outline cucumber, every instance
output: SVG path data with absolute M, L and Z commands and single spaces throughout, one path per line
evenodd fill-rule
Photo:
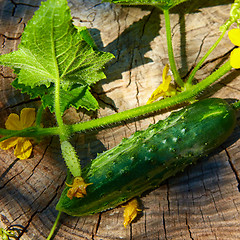
M 82 176 L 86 183 L 93 183 L 87 187 L 87 195 L 82 198 L 73 198 L 71 201 L 67 196 L 68 187 L 65 188 L 56 207 L 57 210 L 61 211 L 73 216 L 79 216 L 88 215 L 103 211 L 117 206 L 136 196 L 139 196 L 147 190 L 156 188 L 163 181 L 181 171 L 187 166 L 193 163 L 199 158 L 206 155 L 225 141 L 233 131 L 236 123 L 236 112 L 225 100 L 214 98 L 199 101 L 171 114 L 167 119 L 159 121 L 157 124 L 149 126 L 148 130 L 139 131 L 134 134 L 129 139 L 123 139 L 119 145 L 99 155 L 86 167 L 82 170 Z

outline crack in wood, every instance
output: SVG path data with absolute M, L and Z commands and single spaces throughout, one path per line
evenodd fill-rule
M 33 219 L 37 213 L 38 214 L 41 213 L 47 209 L 55 199 L 56 198 L 58 194 L 58 190 L 61 189 L 63 184 L 65 184 L 65 181 L 63 181 L 63 183 L 56 188 L 55 193 L 52 198 L 48 201 L 45 207 L 40 210 L 36 209 L 38 210 L 35 210 L 28 220 L 26 225 L 24 227 L 22 231 L 19 235 L 19 240 L 22 237 L 25 232 L 27 232 L 27 230 L 33 220 Z
M 168 180 L 166 180 L 167 192 L 167 197 L 168 209 L 169 215 L 170 213 L 170 189 Z
M 100 101 L 107 106 L 109 106 L 113 111 L 114 109 L 114 112 L 118 113 L 118 110 L 113 104 L 109 103 L 103 99 L 99 97 L 98 100 Z
M 204 215 L 202 209 L 200 205 L 199 209 L 201 214 L 201 217 L 204 224 L 205 222 Z
M 235 199 L 233 199 L 233 203 L 238 214 L 240 213 L 238 209 L 238 203 L 235 202 Z
M 201 67 L 200 66 L 199 70 L 203 68 L 208 64 L 210 64 L 222 59 L 226 58 L 229 54 L 230 56 L 230 54 L 234 48 L 235 48 L 237 47 L 233 47 L 233 48 L 220 56 L 217 57 L 209 60 L 205 61 L 205 63 L 203 63 Z M 214 68 L 213 72 L 215 70 Z
M 140 106 L 139 95 L 140 91 L 139 90 L 138 82 L 139 81 L 135 80 L 136 92 L 136 93 L 135 97 L 137 102 L 137 106 Z
M 21 38 L 22 34 L 21 34 L 17 37 L 11 37 L 7 36 L 4 34 L 0 33 L 0 37 L 1 36 L 8 40 L 19 40 Z
M 0 179 L 3 179 L 14 166 L 19 160 L 18 158 L 14 160 L 2 174 L 0 177 Z
M 203 38 L 201 43 L 199 49 L 198 53 L 194 62 L 194 65 L 196 65 L 198 58 L 200 55 L 204 44 L 205 40 L 209 35 L 211 33 L 207 33 Z
M 174 24 L 171 28 L 171 33 L 172 31 L 171 38 L 173 39 L 175 35 L 175 28 L 180 24 L 180 20 L 178 23 Z
M 162 219 L 163 221 L 164 235 L 165 240 L 169 239 L 167 237 L 167 233 L 166 224 L 164 211 L 163 209 Z
M 19 106 L 26 105 L 30 103 L 37 102 L 41 99 L 38 98 L 34 98 L 36 99 L 29 99 L 18 103 L 10 106 L 5 107 L 5 108 L 0 109 L 0 112 L 5 110 L 14 108 Z
M 23 208 L 23 213 L 22 213 L 16 217 L 12 219 L 14 220 L 11 221 L 11 224 L 15 223 L 15 222 L 23 216 L 24 216 L 32 210 L 30 208 L 26 211 L 25 212 Z M 13 215 L 13 217 L 14 217 L 14 216 Z
M 238 172 L 231 159 L 230 153 L 229 153 L 227 149 L 225 149 L 226 154 L 228 158 L 228 162 L 234 174 L 238 184 L 237 188 L 238 186 L 238 190 L 240 193 L 240 178 Z
M 145 211 L 144 214 L 144 232 L 147 237 L 147 231 L 148 233 L 147 228 L 147 215 Z
M 216 234 L 215 232 L 214 234 L 213 228 L 210 217 L 208 216 L 207 215 L 208 222 L 210 226 L 211 233 L 212 233 L 214 237 L 215 235 L 215 239 L 217 239 Z
M 16 177 L 19 175 L 21 175 L 21 173 L 25 170 L 23 170 L 21 171 L 9 179 L 1 186 L 0 187 L 0 191 L 2 189 L 10 182 Z
M 120 32 L 121 28 L 121 24 L 119 18 L 119 13 L 118 15 L 116 11 L 112 12 L 114 13 L 114 19 L 117 23 L 118 27 L 117 32 L 116 44 L 117 48 L 116 47 L 117 53 L 115 57 L 116 58 L 116 62 L 118 62 L 120 58 L 120 54 L 121 50 L 119 49 L 122 49 L 118 47 L 119 45 L 121 33 Z M 126 15 L 125 22 L 127 17 Z
M 98 7 L 99 5 L 103 5 L 105 3 L 100 2 L 98 3 L 97 3 L 87 9 L 87 11 L 92 10 L 94 8 Z
M 13 0 L 10 0 L 12 4 L 17 5 L 15 6 L 20 5 L 31 7 L 38 8 L 39 6 L 38 5 L 34 5 L 26 3 L 20 2 L 21 3 L 17 3 Z
M 29 176 L 25 181 L 25 182 L 29 182 L 27 181 L 31 178 L 35 171 L 37 167 L 38 167 L 40 163 L 43 159 L 47 151 L 47 150 L 50 146 L 52 143 L 53 139 L 52 136 L 49 144 L 47 144 L 47 145 L 42 155 L 42 156 L 34 167 L 31 174 Z
M 186 213 L 186 224 L 188 231 L 190 239 L 194 240 L 194 238 L 193 238 L 190 226 L 188 222 L 188 218 Z
M 139 44 L 140 42 L 141 44 L 141 39 L 144 35 L 144 34 L 146 27 L 146 26 L 150 20 L 150 19 L 152 16 L 155 9 L 156 8 L 153 8 L 150 13 L 147 17 L 145 22 L 143 24 L 141 33 L 140 38 Z
M 237 48 L 235 47 L 234 47 L 225 53 L 215 58 L 208 60 L 203 63 L 199 69 L 200 70 L 205 67 L 209 64 L 213 63 L 217 61 L 225 58 L 229 55 L 230 55 L 230 54 L 234 48 Z M 193 64 L 189 71 L 183 76 L 183 79 L 186 79 L 190 74 L 196 65 L 194 64 Z M 213 71 L 212 72 L 216 70 L 217 69 L 213 69 Z M 210 73 L 211 75 L 211 72 Z
M 222 217 L 225 223 L 225 219 L 224 216 L 222 212 L 218 210 L 216 202 L 214 197 L 212 193 L 211 195 L 215 209 L 218 215 L 221 216 L 222 216 Z
M 126 87 L 127 88 L 131 85 L 132 79 L 132 72 L 133 64 L 134 54 L 134 50 L 135 49 L 131 50 L 131 55 L 130 53 L 131 59 L 130 60 L 130 64 L 128 68 L 129 74 L 128 83 Z
M 35 211 L 31 216 L 28 221 L 26 225 L 24 227 L 22 231 L 19 235 L 18 239 L 20 239 L 27 230 L 27 229 L 31 223 L 34 217 L 37 213 L 37 211 Z
M 98 218 L 95 229 L 92 234 L 92 236 L 91 240 L 94 240 L 96 235 L 97 235 L 97 231 L 98 232 L 101 221 L 102 213 L 100 212 L 98 216 Z
M 237 86 L 231 86 L 221 82 L 218 83 L 224 87 L 232 89 L 238 91 L 240 91 L 240 88 L 237 88 Z
M 100 92 L 96 92 L 92 90 L 90 91 L 93 93 L 97 95 L 97 96 L 106 95 L 108 93 L 114 92 L 116 90 L 123 88 L 123 86 L 118 86 L 116 87 L 112 87 L 111 89 L 104 91 Z

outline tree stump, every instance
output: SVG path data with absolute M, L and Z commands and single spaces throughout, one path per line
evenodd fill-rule
M 240 195 L 239 191 L 240 153 L 239 122 L 230 138 L 210 156 L 203 159 L 176 176 L 169 179 L 156 190 L 146 193 L 141 198 L 144 211 L 128 228 L 123 227 L 123 208 L 119 207 L 105 212 L 85 217 L 72 217 L 63 214 L 54 239 L 104 239 L 145 239 L 149 240 L 162 239 L 240 239 Z M 99 0 L 69 0 L 74 23 L 79 26 L 87 26 L 99 49 L 113 53 L 116 58 L 105 67 L 107 78 L 95 85 L 92 90 L 100 105 L 100 110 L 90 113 L 83 110 L 69 109 L 64 116 L 64 122 L 69 123 L 83 121 L 116 113 L 145 104 L 152 93 L 162 81 L 162 71 L 168 60 L 164 19 L 161 11 L 155 8 L 146 6 L 142 7 L 138 6 L 132 7 L 103 3 Z M 30 160 L 17 160 L 12 149 L 6 151 L 0 150 L 0 205 L 1 227 L 5 228 L 10 225 L 22 225 L 21 240 L 46 239 L 57 215 L 55 206 L 65 185 L 66 169 L 60 153 L 59 141 L 57 137 L 50 137 L 34 145 L 34 150 Z M 231 1 L 224 0 L 214 1 L 191 1 L 180 5 L 171 12 L 171 20 L 173 43 L 177 66 L 183 77 L 188 75 L 191 70 L 220 35 L 219 27 L 228 19 Z M 94 158 L 98 152 L 111 148 L 118 144 L 123 137 L 128 137 L 137 130 L 144 129 L 150 124 L 165 117 L 168 113 L 159 112 L 146 118 L 126 123 L 99 131 L 93 131 L 74 135 L 71 140 L 84 164 Z M 0 31 L 1 55 L 16 50 L 25 26 L 40 4 L 40 0 L 1 0 L 0 19 Z M 39 99 L 33 100 L 13 88 L 11 84 L 15 76 L 9 68 L 1 67 L 0 78 L 0 109 L 1 113 L 0 126 L 3 127 L 8 115 L 12 112 L 17 113 L 24 107 L 39 107 Z M 239 70 L 233 70 L 203 93 L 200 97 L 240 98 L 240 81 Z M 208 59 L 196 76 L 197 81 L 205 78 L 229 57 L 229 53 L 234 47 L 226 36 Z M 46 111 L 44 115 L 44 125 L 55 125 L 55 119 Z

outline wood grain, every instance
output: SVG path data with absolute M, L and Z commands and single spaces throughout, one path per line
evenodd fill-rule
M 200 239 L 204 240 L 219 239 L 240 239 L 240 195 L 239 191 L 240 153 L 240 130 L 239 121 L 231 137 L 210 156 L 203 159 L 183 172 L 172 178 L 155 190 L 144 194 L 141 199 L 144 211 L 132 225 L 124 229 L 123 222 L 123 211 L 121 207 L 91 216 L 79 218 L 63 215 L 55 239 L 89 239 L 100 240 L 127 239 L 131 240 L 180 239 Z M 161 82 L 162 71 L 168 60 L 163 14 L 158 9 L 150 7 L 123 7 L 95 0 L 69 0 L 75 25 L 87 26 L 100 50 L 112 52 L 116 58 L 105 67 L 107 78 L 94 86 L 92 91 L 102 107 L 96 112 L 87 113 L 82 110 L 69 109 L 64 116 L 65 123 L 72 123 L 108 115 L 145 104 L 151 94 Z M 46 239 L 57 215 L 55 207 L 65 183 L 66 169 L 60 153 L 58 137 L 51 137 L 34 144 L 34 150 L 30 159 L 22 161 L 15 158 L 12 150 L 6 151 L 0 150 L 0 228 L 16 224 L 23 226 L 21 240 Z M 173 9 L 171 16 L 172 36 L 177 66 L 184 78 L 189 72 L 219 36 L 219 26 L 227 20 L 230 7 L 230 0 L 208 1 L 203 0 L 184 4 Z M 74 135 L 71 140 L 84 164 L 95 157 L 96 153 L 113 147 L 119 143 L 123 137 L 128 137 L 137 130 L 146 128 L 149 124 L 165 117 L 168 113 L 160 113 L 141 120 L 127 123 L 100 131 L 94 131 Z M 16 50 L 25 26 L 40 4 L 40 0 L 0 0 L 0 41 L 1 55 Z M 11 87 L 11 83 L 15 77 L 11 70 L 1 66 L 0 77 L 0 126 L 4 127 L 5 120 L 11 112 L 19 113 L 23 107 L 39 107 L 39 99 L 33 100 Z M 240 81 L 239 70 L 233 70 L 201 95 L 201 97 L 240 98 Z M 195 77 L 197 81 L 202 80 L 228 58 L 233 46 L 226 36 Z M 44 116 L 46 126 L 55 124 L 54 119 L 47 110 Z

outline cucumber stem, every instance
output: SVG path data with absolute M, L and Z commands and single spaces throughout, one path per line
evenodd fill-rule
M 232 107 L 237 110 L 239 110 L 240 108 L 240 100 L 232 104 Z
M 61 115 L 60 102 L 60 78 L 58 77 L 55 82 L 55 114 L 56 118 L 60 131 L 60 136 L 59 134 L 60 140 L 60 142 L 66 141 L 68 138 L 68 134 Z
M 112 123 L 121 122 L 121 121 L 140 116 L 172 106 L 185 102 L 190 99 L 202 92 L 204 89 L 213 83 L 222 76 L 231 70 L 230 60 L 227 62 L 205 79 L 196 85 L 191 86 L 189 89 L 174 96 L 146 105 L 142 106 L 112 115 L 101 118 L 69 126 L 69 131 L 73 133 L 74 132 L 83 131 L 100 127 L 108 125 Z
M 210 54 L 217 46 L 224 36 L 227 30 L 228 29 L 224 29 L 224 30 L 220 36 L 217 40 L 207 52 L 194 68 L 191 73 L 186 83 L 188 85 L 192 85 L 192 82 L 196 73 L 199 69 Z
M 170 62 L 171 70 L 172 70 L 175 82 L 181 87 L 185 86 L 180 76 L 178 71 L 177 70 L 174 56 L 172 43 L 171 30 L 170 19 L 169 15 L 169 11 L 170 10 L 166 9 L 164 11 L 163 9 L 165 19 L 166 31 L 167 42 L 168 50 L 169 64 Z
M 52 237 L 54 233 L 60 218 L 62 212 L 59 211 L 54 223 L 54 225 L 53 225 L 51 230 L 46 240 L 50 240 Z
M 45 128 L 35 126 L 33 127 L 26 128 L 22 130 L 12 130 L 4 129 L 0 128 L 0 135 L 4 135 L 5 137 L 0 138 L 0 142 L 12 137 L 28 137 L 32 138 L 37 137 L 42 137 L 46 136 L 59 135 L 61 134 L 60 131 L 59 127 L 55 127 Z

